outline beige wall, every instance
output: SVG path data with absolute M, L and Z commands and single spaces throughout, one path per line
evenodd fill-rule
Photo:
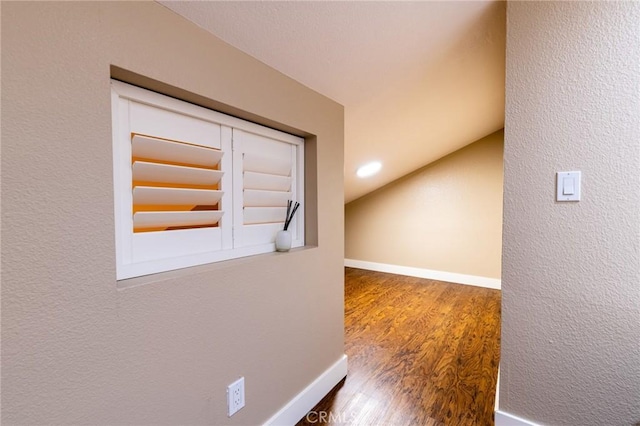
M 503 131 L 498 131 L 415 172 L 345 206 L 345 258 L 351 259 L 494 278 L 500 278 L 501 259 Z
M 343 355 L 343 108 L 227 45 L 154 2 L 2 3 L 2 423 L 7 424 L 257 424 L 265 421 Z M 307 136 L 317 155 L 318 206 L 317 235 L 309 235 L 319 245 L 286 254 L 271 254 L 160 274 L 131 282 L 138 285 L 118 290 L 115 275 L 110 93 L 109 79 L 111 65 L 149 77 L 147 84 L 191 96 L 233 113 Z M 246 378 L 246 407 L 231 419 L 226 416 L 226 386 L 241 375 Z M 311 190 L 309 223 L 316 223 L 312 207 L 315 201 Z M 309 167 L 309 182 L 315 182 L 316 167 Z
M 502 294 L 503 305 L 500 409 L 545 425 L 631 425 L 640 423 L 640 30 L 640 2 L 509 2 L 508 7 L 506 113 L 505 136 L 505 189 Z M 555 203 L 555 172 L 582 170 L 582 200 L 577 203 Z

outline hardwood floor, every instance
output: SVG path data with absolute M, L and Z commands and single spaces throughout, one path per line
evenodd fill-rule
M 349 358 L 349 370 L 347 378 L 337 386 L 311 411 L 297 425 L 305 425 L 492 425 L 500 340 L 500 291 L 350 268 L 345 268 L 345 351 Z

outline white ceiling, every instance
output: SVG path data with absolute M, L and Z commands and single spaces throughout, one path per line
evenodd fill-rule
M 305 1 L 159 1 L 164 5 L 239 49 L 322 94 L 345 106 L 345 203 L 359 197 L 503 127 L 504 119 L 505 3 L 493 1 L 421 1 L 415 2 Z M 362 179 L 355 176 L 356 167 L 373 160 L 383 162 L 382 172 L 373 177 Z

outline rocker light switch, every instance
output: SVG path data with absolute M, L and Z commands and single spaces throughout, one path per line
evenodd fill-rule
M 570 177 L 564 177 L 563 180 L 563 195 L 572 195 L 575 193 L 574 186 L 574 179 Z
M 557 172 L 557 179 L 556 183 L 557 187 L 557 201 L 580 201 L 580 191 L 581 171 L 573 171 L 571 172 Z

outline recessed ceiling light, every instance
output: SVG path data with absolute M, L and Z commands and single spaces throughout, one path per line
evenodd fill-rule
M 364 165 L 357 169 L 357 173 L 356 171 L 358 177 L 363 178 L 371 176 L 379 172 L 380 171 L 382 166 L 381 163 L 376 161 L 377 162 L 372 162 Z

